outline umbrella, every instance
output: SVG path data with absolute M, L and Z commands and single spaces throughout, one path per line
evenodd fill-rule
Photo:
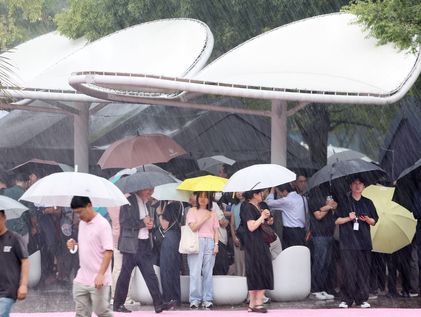
M 15 219 L 19 218 L 23 213 L 24 211 L 28 210 L 28 208 L 19 202 L 13 199 L 6 196 L 0 195 L 0 210 L 4 210 L 5 211 L 6 217 L 8 220 Z
M 230 178 L 223 191 L 226 192 L 230 192 L 247 191 L 272 187 L 290 182 L 296 180 L 296 174 L 285 167 L 275 164 L 257 164 L 242 169 L 233 174 Z
M 337 189 L 342 189 L 344 178 L 358 175 L 364 178 L 369 183 L 374 183 L 380 179 L 386 177 L 386 172 L 378 166 L 373 163 L 358 159 L 338 161 L 331 164 L 328 164 L 315 173 L 308 181 L 308 191 L 309 191 L 316 187 L 323 186 L 329 187 L 331 186 Z
M 228 180 L 225 178 L 220 177 L 211 175 L 205 175 L 207 176 L 202 176 L 191 178 L 185 179 L 176 189 L 196 192 L 197 191 L 202 191 L 215 192 L 222 191 L 224 187 Z
M 152 195 L 152 197 L 158 200 L 172 200 L 176 201 L 189 202 L 189 200 L 191 192 L 177 189 L 180 183 L 178 181 L 177 183 L 173 183 L 156 186 Z
M 373 246 L 373 251 L 385 253 L 392 253 L 411 243 L 416 231 L 416 221 L 411 213 L 409 213 L 407 209 L 392 201 L 392 197 L 394 193 L 394 188 L 377 185 L 369 185 L 364 191 L 362 195 L 372 200 L 376 208 L 379 218 L 378 222 L 375 226 L 371 228 L 371 234 Z
M 374 161 L 368 157 L 364 154 L 360 152 L 352 150 L 346 150 L 340 152 L 334 153 L 327 158 L 327 164 L 331 164 L 337 161 L 349 160 L 354 159 L 361 159 L 368 162 Z
M 16 166 L 9 170 L 11 171 L 18 172 L 30 172 L 35 171 L 41 173 L 41 176 L 48 175 L 54 173 L 66 171 L 67 172 L 73 171 L 72 167 L 68 165 L 54 161 L 37 159 L 35 158 L 30 160 Z
M 199 168 L 202 170 L 208 171 L 211 173 L 216 174 L 218 173 L 218 169 L 222 164 L 226 164 L 232 166 L 235 162 L 235 160 L 233 160 L 222 155 L 216 155 L 214 156 L 201 158 L 197 160 Z
M 117 141 L 111 144 L 105 151 L 99 159 L 98 163 L 102 169 L 111 168 L 131 168 L 146 164 L 152 163 L 167 162 L 173 158 L 186 153 L 184 149 L 169 137 L 161 134 L 150 134 L 148 135 L 132 136 Z
M 42 178 L 31 186 L 22 196 L 20 200 L 29 201 L 44 207 L 53 206 L 58 206 L 69 207 L 73 196 L 86 196 L 90 198 L 94 207 L 115 207 L 127 204 L 129 203 L 123 193 L 112 183 L 104 178 L 85 173 L 77 172 L 62 172 L 52 174 Z
M 127 175 L 131 175 L 137 172 L 157 172 L 166 174 L 172 177 L 176 180 L 178 180 L 169 172 L 156 165 L 152 164 L 146 164 L 136 168 L 128 168 L 121 170 L 112 176 L 109 180 L 115 184 L 121 177 Z
M 415 192 L 421 188 L 421 158 L 415 163 L 406 169 L 401 173 L 396 181 L 396 189 L 392 200 L 406 208 L 413 213 L 414 209 L 414 204 L 413 204 Z
M 155 186 L 171 183 L 175 183 L 176 179 L 168 174 L 160 172 L 147 172 L 149 171 L 144 172 L 140 171 L 133 174 L 120 179 L 116 182 L 116 186 L 124 193 L 133 193 L 142 190 L 157 187 Z

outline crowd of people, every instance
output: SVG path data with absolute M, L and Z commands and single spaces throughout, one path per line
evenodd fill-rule
M 93 311 L 99 316 L 112 316 L 112 311 L 127 313 L 128 291 L 134 268 L 138 267 L 150 292 L 156 314 L 181 305 L 180 275 L 190 275 L 189 307 L 210 309 L 214 306 L 212 276 L 232 274 L 247 277 L 248 294 L 248 312 L 266 313 L 265 303 L 270 300 L 264 293 L 274 287 L 272 262 L 283 249 L 297 245 L 310 247 L 311 253 L 311 297 L 319 300 L 340 299 L 339 307 L 348 308 L 354 304 L 363 308 L 370 308 L 369 299 L 379 292 L 388 292 L 388 296 L 417 296 L 419 287 L 416 252 L 412 244 L 391 255 L 372 252 L 370 227 L 376 225 L 379 217 L 372 201 L 362 196 L 366 180 L 359 174 L 349 180 L 349 192 L 342 194 L 327 192 L 318 189 L 307 192 L 306 176 L 298 175 L 295 182 L 270 188 L 234 193 L 197 192 L 192 194 L 189 203 L 174 201 L 157 201 L 152 198 L 154 188 L 144 188 L 126 195 L 130 204 L 117 208 L 109 208 L 105 214 L 99 215 L 100 211 L 93 208 L 89 198 L 74 196 L 70 208 L 47 208 L 28 204 L 28 210 L 20 218 L 1 222 L 6 217 L 0 211 L 0 244 L 4 245 L 5 231 L 10 232 L 20 247 L 15 257 L 21 262 L 19 268 L 27 266 L 27 256 L 37 250 L 41 250 L 42 272 L 41 287 L 47 286 L 51 280 L 70 285 L 73 276 L 73 293 L 78 316 L 89 316 Z M 35 172 L 28 175 L 17 174 L 11 187 L 2 182 L 0 194 L 17 199 L 39 178 Z M 186 225 L 199 236 L 199 252 L 191 254 L 180 254 L 178 250 L 182 225 Z M 17 284 L 12 300 L 24 298 L 27 290 Z M 162 292 L 153 265 L 160 265 Z M 397 281 L 398 274 L 402 282 L 402 292 L 398 294 Z M 0 301 L 8 295 L 0 288 Z M 111 295 L 112 310 L 109 307 L 109 291 Z M 5 277 L 0 272 L 0 281 Z

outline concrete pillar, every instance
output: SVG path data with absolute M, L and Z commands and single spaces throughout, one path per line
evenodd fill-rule
M 74 106 L 78 109 L 79 113 L 74 115 L 74 164 L 77 165 L 79 172 L 89 172 L 89 109 L 90 103 L 78 102 Z
M 279 100 L 272 100 L 271 117 L 271 163 L 281 165 L 286 167 L 287 157 L 287 102 Z

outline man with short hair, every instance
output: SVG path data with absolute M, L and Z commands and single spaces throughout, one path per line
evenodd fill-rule
M 111 227 L 107 220 L 96 212 L 93 208 L 89 197 L 77 196 L 73 196 L 71 203 L 71 207 L 80 219 L 78 235 L 78 243 L 73 239 L 67 240 L 67 246 L 69 250 L 76 250 L 76 245 L 78 247 L 80 267 L 73 282 L 73 295 L 76 305 L 76 316 L 85 317 L 90 317 L 93 311 L 99 317 L 109 317 L 114 315 L 109 308 L 109 291 L 111 280 L 111 269 L 110 265 L 113 252 L 113 241 Z
M 0 292 L 0 317 L 8 317 L 12 306 L 15 303 L 16 299 L 21 300 L 25 299 L 27 294 L 27 288 L 29 272 L 29 268 L 28 253 L 22 237 L 14 232 L 9 230 L 6 225 L 6 215 L 4 210 L 0 210 Z
M 339 201 L 337 211 L 334 215 L 335 219 L 335 223 L 339 225 L 339 236 L 342 266 L 344 284 L 342 290 L 342 300 L 339 306 L 341 308 L 348 308 L 354 303 L 362 308 L 369 308 L 371 305 L 367 302 L 369 295 L 369 285 L 372 243 L 370 232 L 370 227 L 375 225 L 379 218 L 375 207 L 372 201 L 362 195 L 365 185 L 364 179 L 360 176 L 355 176 L 352 180 L 350 185 L 351 193 Z
M 154 259 L 150 238 L 150 231 L 154 226 L 153 220 L 149 214 L 147 203 L 150 200 L 154 190 L 153 188 L 146 188 L 138 191 L 128 198 L 130 205 L 122 206 L 120 210 L 120 233 L 118 247 L 123 256 L 121 271 L 117 281 L 113 305 L 113 310 L 119 312 L 130 313 L 131 311 L 124 306 L 128 291 L 131 274 L 136 265 L 141 272 L 152 298 L 154 307 L 156 313 L 160 313 L 164 310 L 172 309 L 176 304 L 176 299 L 164 304 L 159 287 L 158 279 L 153 268 Z
M 306 210 L 305 199 L 293 189 L 291 185 L 288 183 L 276 187 L 277 192 L 281 198 L 277 199 L 274 198 L 275 188 L 272 188 L 270 193 L 266 199 L 268 206 L 276 212 L 277 209 L 282 211 L 283 228 L 282 245 L 283 249 L 296 245 L 305 245 L 306 227 Z

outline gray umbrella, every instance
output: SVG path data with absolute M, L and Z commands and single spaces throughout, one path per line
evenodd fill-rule
M 123 177 L 114 184 L 124 193 L 133 193 L 145 189 L 149 188 L 153 188 L 156 186 L 176 182 L 175 178 L 166 173 L 150 171 L 146 171 L 144 172 L 140 171 L 125 177 Z
M 358 175 L 362 177 L 369 183 L 374 183 L 380 179 L 387 176 L 386 172 L 374 163 L 368 162 L 361 159 L 354 159 L 352 160 L 338 161 L 328 164 L 318 171 L 309 179 L 308 186 L 308 191 L 309 191 L 317 187 L 326 187 L 328 190 L 332 187 L 340 187 L 345 180 L 345 184 L 347 180 L 346 178 Z

